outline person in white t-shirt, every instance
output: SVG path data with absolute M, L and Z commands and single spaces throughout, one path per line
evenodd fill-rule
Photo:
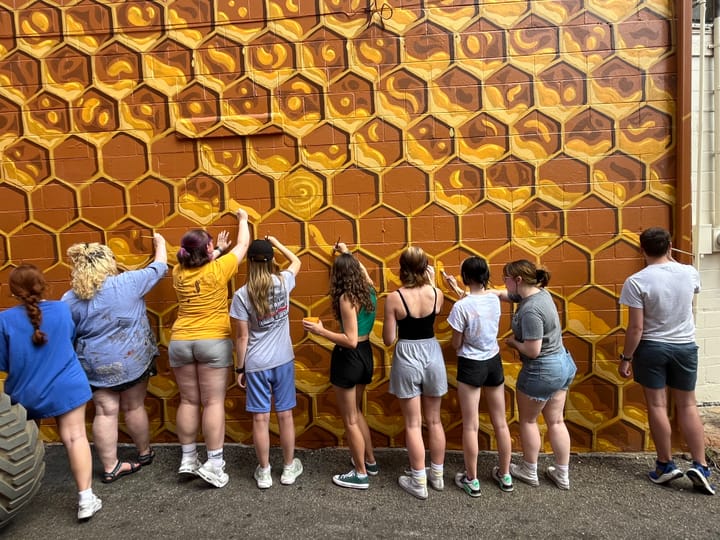
M 284 485 L 292 485 L 303 471 L 302 461 L 294 457 L 295 437 L 293 410 L 296 405 L 296 396 L 293 346 L 291 341 L 289 323 L 290 293 L 295 286 L 295 279 L 301 265 L 300 259 L 274 237 L 268 235 L 265 240 L 255 240 L 250 244 L 247 254 L 248 266 L 247 283 L 234 294 L 229 315 L 236 320 L 236 346 L 238 385 L 246 389 L 246 410 L 253 415 L 253 440 L 258 463 L 254 475 L 258 488 L 265 489 L 272 487 L 271 467 L 269 462 L 270 442 L 269 428 L 271 405 L 274 400 L 279 427 L 284 466 L 280 481 Z M 288 268 L 282 271 L 274 259 L 273 245 L 290 261 Z
M 456 474 L 454 483 L 472 497 L 479 497 L 481 493 L 477 472 L 478 438 L 478 409 L 482 390 L 484 389 L 490 417 L 497 441 L 499 465 L 493 468 L 492 476 L 502 491 L 513 491 L 512 478 L 509 471 L 512 446 L 506 415 L 503 368 L 497 337 L 501 313 L 499 296 L 487 290 L 490 277 L 490 271 L 487 262 L 481 257 L 473 256 L 464 260 L 461 266 L 462 282 L 469 288 L 469 293 L 459 289 L 454 277 L 443 274 L 449 285 L 462 297 L 452 308 L 447 320 L 453 331 L 452 344 L 457 353 L 457 391 L 463 419 L 463 446 L 465 470 Z
M 649 472 L 650 480 L 658 484 L 665 484 L 684 475 L 672 459 L 671 424 L 668 415 L 666 387 L 669 387 L 676 407 L 676 418 L 693 460 L 693 466 L 685 473 L 696 489 L 711 495 L 715 495 L 715 488 L 709 481 L 711 474 L 706 461 L 703 425 L 699 415 L 695 393 L 698 359 L 693 312 L 693 298 L 700 290 L 700 279 L 698 271 L 694 267 L 676 262 L 671 255 L 671 237 L 668 231 L 658 226 L 644 230 L 640 236 L 640 246 L 647 265 L 644 269 L 630 276 L 623 285 L 619 303 L 628 307 L 629 313 L 623 351 L 620 355 L 619 374 L 624 377 L 634 376 L 634 380 L 643 387 L 648 409 L 648 418 L 652 437 L 657 450 L 656 469 Z

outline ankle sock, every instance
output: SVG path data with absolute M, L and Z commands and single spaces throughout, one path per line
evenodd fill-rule
M 223 450 L 221 447 L 220 449 L 210 450 L 210 448 L 207 452 L 208 460 L 214 467 L 221 467 L 224 465 L 223 456 Z
M 193 458 L 197 458 L 197 445 L 194 443 L 190 444 L 185 444 L 181 445 L 182 453 L 182 458 L 189 460 Z
M 438 465 L 434 463 L 431 462 L 431 471 L 437 475 L 442 475 L 444 470 L 444 465 L 442 464 Z
M 88 489 L 78 492 L 79 503 L 82 503 L 91 500 L 93 496 L 93 492 L 92 488 L 88 488 Z
M 424 468 L 420 470 L 416 470 L 411 468 L 411 474 L 414 479 L 420 481 L 420 480 L 424 480 L 426 477 L 426 471 Z

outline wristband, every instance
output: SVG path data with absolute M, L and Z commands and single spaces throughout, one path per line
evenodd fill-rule
M 235 369 L 235 373 L 240 374 L 241 374 L 245 373 L 245 369 L 244 366 L 242 367 L 236 367 Z
M 632 356 L 626 356 L 622 353 L 620 353 L 619 358 L 622 362 L 623 361 L 631 362 L 633 358 Z

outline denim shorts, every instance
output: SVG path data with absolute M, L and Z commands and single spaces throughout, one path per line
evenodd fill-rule
M 246 372 L 246 411 L 253 413 L 269 413 L 271 409 L 271 404 L 274 399 L 275 412 L 281 412 L 293 409 L 296 405 L 296 393 L 294 360 L 273 368 L 254 372 Z
M 565 350 L 560 353 L 539 357 L 533 360 L 525 360 L 517 380 L 516 389 L 537 401 L 548 401 L 558 390 L 567 390 L 576 373 L 576 367 L 573 359 L 569 351 Z
M 641 340 L 634 354 L 633 365 L 634 380 L 642 386 L 653 389 L 659 389 L 667 387 L 682 391 L 694 391 L 697 379 L 698 347 L 694 342 L 679 344 Z

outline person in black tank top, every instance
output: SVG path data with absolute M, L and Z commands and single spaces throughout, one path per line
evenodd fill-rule
M 443 469 L 445 450 L 445 435 L 440 414 L 442 396 L 447 393 L 447 376 L 442 353 L 433 328 L 436 315 L 442 307 L 443 297 L 434 286 L 434 270 L 429 266 L 427 256 L 421 248 L 409 247 L 400 256 L 400 269 L 401 289 L 388 295 L 386 299 L 383 332 L 383 340 L 386 346 L 395 344 L 390 381 L 390 392 L 398 397 L 405 422 L 406 443 L 410 461 L 410 470 L 397 481 L 403 489 L 417 498 L 424 499 L 428 497 L 427 483 L 438 492 L 444 488 Z M 425 466 L 425 447 L 422 435 L 423 417 L 427 428 L 431 462 L 428 475 Z

